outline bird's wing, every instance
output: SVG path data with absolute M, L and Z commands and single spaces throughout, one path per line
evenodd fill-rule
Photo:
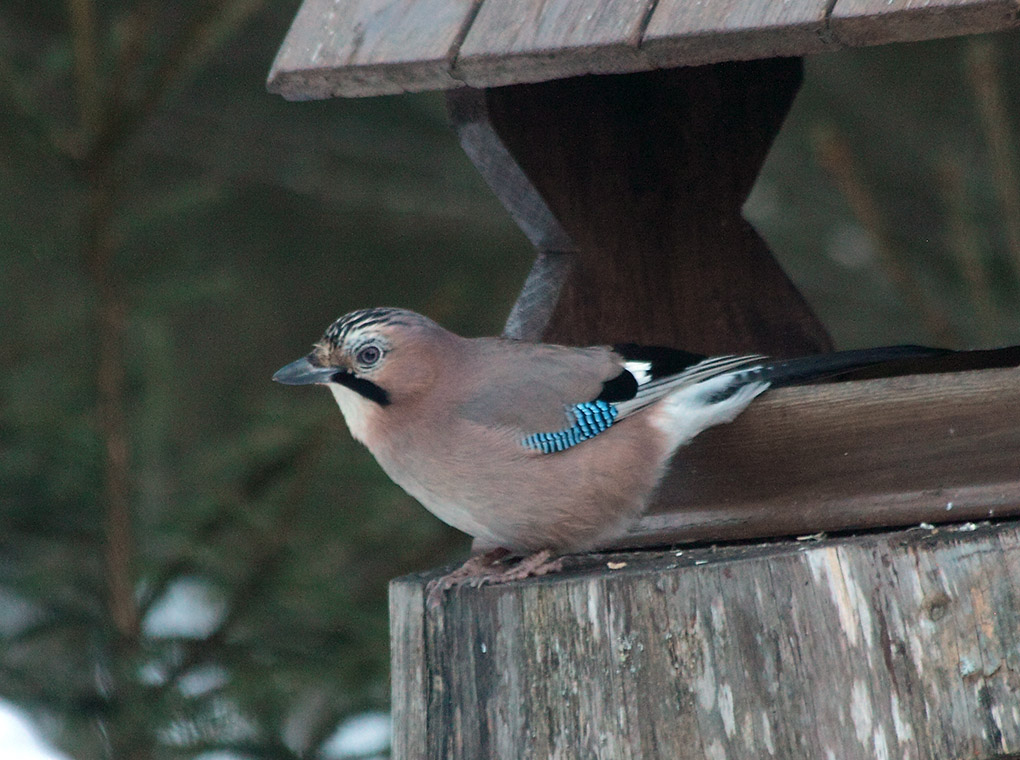
M 571 447 L 599 434 L 621 420 L 673 392 L 735 370 L 760 364 L 761 356 L 727 356 L 710 358 L 672 349 L 626 345 L 585 349 L 494 340 L 479 340 L 475 346 L 474 365 L 484 368 L 477 380 L 469 401 L 460 406 L 460 415 L 482 424 L 517 430 L 525 447 L 548 454 Z
M 459 412 L 464 417 L 487 426 L 510 428 L 527 433 L 559 429 L 568 423 L 568 409 L 576 404 L 594 400 L 602 393 L 604 383 L 621 374 L 622 368 L 619 358 L 608 348 L 587 349 L 495 339 L 476 339 L 470 349 L 475 353 L 469 360 L 473 370 L 467 401 L 460 404 Z
M 614 352 L 623 359 L 623 367 L 635 378 L 636 384 L 632 392 L 613 398 L 610 388 L 602 395 L 605 400 L 615 403 L 619 412 L 619 418 L 624 418 L 672 393 L 718 376 L 761 365 L 766 358 L 760 355 L 728 355 L 707 357 L 670 348 L 641 346 L 633 344 L 614 345 Z
M 704 416 L 713 424 L 712 409 L 724 414 L 726 403 L 745 386 L 755 385 L 754 396 L 769 386 L 793 385 L 838 375 L 852 369 L 893 361 L 939 356 L 951 352 L 920 346 L 901 346 L 848 351 L 783 360 L 771 360 L 759 354 L 706 357 L 674 349 L 623 344 L 613 347 L 577 348 L 491 339 L 477 340 L 473 366 L 484 368 L 477 378 L 468 402 L 459 407 L 464 416 L 483 425 L 510 428 L 518 433 L 523 447 L 543 453 L 562 451 L 595 436 L 629 416 L 672 394 L 678 405 L 676 412 L 682 418 Z

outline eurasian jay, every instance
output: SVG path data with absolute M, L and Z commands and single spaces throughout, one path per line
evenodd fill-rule
M 475 538 L 473 552 L 487 552 L 446 583 L 508 580 L 556 569 L 555 555 L 591 550 L 620 535 L 647 506 L 674 452 L 707 428 L 731 421 L 770 386 L 795 383 L 883 361 L 930 355 L 940 351 L 909 345 L 772 361 L 760 355 L 705 357 L 681 351 L 632 345 L 580 348 L 493 338 L 463 339 L 416 312 L 393 308 L 372 308 L 351 312 L 334 322 L 308 355 L 280 369 L 272 379 L 289 385 L 322 384 L 330 388 L 353 436 L 367 446 L 389 477 L 440 519 Z M 533 555 L 509 571 L 492 572 L 491 560 L 504 553 Z

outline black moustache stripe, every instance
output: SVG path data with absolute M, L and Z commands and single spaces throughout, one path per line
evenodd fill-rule
M 343 371 L 339 371 L 332 376 L 331 380 L 349 388 L 365 398 L 374 402 L 384 407 L 390 403 L 389 395 L 386 390 L 374 383 L 368 380 L 357 376 L 349 372 Z

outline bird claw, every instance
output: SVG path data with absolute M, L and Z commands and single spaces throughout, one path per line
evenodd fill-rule
M 441 605 L 446 591 L 461 586 L 472 588 L 526 579 L 560 571 L 563 567 L 563 557 L 556 557 L 551 550 L 547 549 L 525 556 L 509 567 L 501 568 L 501 563 L 511 553 L 505 549 L 496 549 L 469 558 L 464 564 L 450 573 L 429 582 L 426 588 L 426 601 L 429 609 L 434 609 Z
M 545 549 L 524 557 L 511 567 L 494 576 L 483 579 L 483 583 L 500 583 L 518 580 L 523 580 L 530 577 L 537 577 L 562 570 L 564 561 L 562 557 L 555 557 L 550 549 Z

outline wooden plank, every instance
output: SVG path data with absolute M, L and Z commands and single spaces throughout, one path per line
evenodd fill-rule
M 654 4 L 654 0 L 590 0 L 584 3 L 573 0 L 490 0 L 483 3 L 462 45 L 455 64 L 456 76 L 471 86 L 488 87 L 595 73 L 619 73 L 652 68 L 642 57 L 638 46 L 646 19 Z
M 817 571 L 832 551 L 819 545 L 802 547 L 808 556 L 794 552 L 789 544 L 759 564 L 761 595 L 775 604 L 775 614 L 769 616 L 770 628 L 758 632 L 779 640 L 765 687 L 751 698 L 761 704 L 773 691 L 776 717 L 773 742 L 777 747 L 776 756 L 784 758 L 839 758 L 860 756 L 859 748 L 847 741 L 849 683 L 859 671 L 859 637 L 854 637 L 853 614 L 832 614 L 833 597 L 826 578 Z M 757 611 L 751 608 L 751 617 L 742 624 L 753 632 L 759 625 Z M 821 679 L 829 680 L 833 688 L 819 688 Z M 783 743 L 791 748 L 785 753 L 777 750 Z M 719 597 L 721 601 L 728 601 L 728 593 Z M 824 662 L 824 673 L 817 669 Z
M 937 38 L 1012 28 L 1018 26 L 1018 0 L 835 0 L 818 0 L 786 0 L 778 2 L 667 0 L 460 0 L 305 0 L 269 74 L 268 89 L 291 99 L 376 95 L 460 87 L 465 83 L 480 88 L 571 77 L 591 73 L 620 73 L 722 61 L 805 55 L 839 47 Z
M 1020 368 L 919 375 L 774 390 L 764 395 L 733 423 L 707 431 L 677 454 L 662 488 L 662 495 L 619 545 L 651 545 L 688 540 L 712 540 L 785 535 L 999 517 L 1020 511 Z
M 557 304 L 563 286 L 568 278 L 573 261 L 572 251 L 548 251 L 539 250 L 536 259 L 516 300 L 506 321 L 502 335 L 516 340 L 541 341 Z
M 289 99 L 300 99 L 388 94 L 410 91 L 450 88 L 460 85 L 449 73 L 452 58 L 479 0 L 305 0 L 275 60 L 268 79 L 268 89 Z
M 801 79 L 800 62 L 794 58 L 586 78 L 489 90 L 487 96 L 492 127 L 578 248 L 545 340 L 578 345 L 634 341 L 707 353 L 758 351 L 775 355 L 812 353 L 830 345 L 823 328 L 740 211 Z
M 493 128 L 490 119 L 485 91 L 466 87 L 448 93 L 447 102 L 451 120 L 466 154 L 517 224 L 536 248 L 537 259 L 507 320 L 503 334 L 507 338 L 536 341 L 541 339 L 567 277 L 576 246 Z
M 716 0 L 702 3 L 689 0 L 659 0 L 643 37 L 641 48 L 650 63 L 657 68 L 704 64 L 722 61 L 802 55 L 820 52 L 830 47 L 826 30 L 826 18 L 830 0 L 795 0 L 784 2 L 749 2 L 745 0 Z
M 805 354 L 830 346 L 826 332 L 751 226 L 741 217 L 741 207 L 801 80 L 800 62 L 794 58 L 577 79 L 486 90 L 487 112 L 493 131 L 578 249 L 544 339 L 578 345 L 635 341 L 653 345 L 672 345 L 703 353 L 758 351 L 774 355 Z
M 417 610 L 423 606 L 423 586 L 419 578 L 409 576 L 391 582 L 389 592 L 389 613 L 391 632 L 390 650 L 391 654 L 391 712 L 393 724 L 401 726 L 399 732 L 394 732 L 392 750 L 395 757 L 414 757 L 418 747 L 424 746 L 426 739 L 426 689 L 424 624 Z
M 464 88 L 448 94 L 447 103 L 451 119 L 465 153 L 535 248 L 540 251 L 552 251 L 569 252 L 575 250 L 575 245 L 493 128 L 489 116 L 485 91 L 469 88 Z
M 1004 691 L 1015 695 L 1020 687 L 1020 647 L 1016 643 L 1020 637 L 1020 587 L 1013 585 L 1008 588 L 1002 588 L 1002 577 L 1011 578 L 1020 571 L 1020 534 L 998 533 L 1001 564 L 990 575 L 983 597 L 980 628 L 986 653 L 985 673 L 995 678 L 997 685 L 987 701 L 998 705 Z M 1014 695 L 1011 720 L 995 722 L 1004 736 L 1004 745 L 1013 746 L 1020 740 L 1017 734 L 1020 729 L 1020 704 Z M 1001 641 L 995 641 L 995 637 L 1001 637 Z
M 932 39 L 1002 30 L 1017 26 L 1020 6 L 1016 0 L 837 0 L 831 13 L 830 30 L 838 44 L 859 46 Z
M 425 631 L 421 680 L 399 677 L 404 661 L 394 662 L 394 681 L 418 692 L 398 697 L 403 704 L 428 705 L 411 729 L 417 737 L 423 722 L 428 742 L 415 745 L 401 739 L 405 724 L 395 721 L 395 758 L 639 758 L 643 760 L 717 757 L 870 759 L 884 757 L 920 760 L 936 757 L 1007 757 L 1020 753 L 1020 715 L 1016 663 L 1020 626 L 1016 589 L 1020 587 L 1020 522 L 1004 522 L 839 538 L 810 543 L 791 542 L 577 557 L 561 574 L 501 586 L 454 590 L 439 609 L 425 613 L 420 590 L 426 579 L 418 575 L 393 585 L 393 641 Z
M 866 600 L 867 608 L 861 607 L 854 618 L 863 640 L 868 641 L 872 651 L 881 654 L 885 662 L 885 668 L 873 668 L 867 673 L 869 690 L 858 689 L 859 700 L 866 693 L 874 716 L 877 704 L 889 757 L 901 757 L 905 760 L 924 760 L 941 756 L 953 746 L 955 734 L 950 723 L 966 710 L 958 709 L 955 714 L 933 712 L 923 727 L 912 718 L 938 706 L 934 701 L 952 701 L 959 684 L 954 680 L 946 682 L 929 667 L 927 682 L 935 687 L 925 689 L 917 671 L 921 659 L 917 657 L 917 649 L 937 645 L 929 637 L 942 631 L 929 623 L 933 614 L 938 617 L 938 609 L 932 602 L 941 602 L 941 597 L 926 595 L 923 585 L 929 582 L 918 569 L 924 551 L 908 550 L 890 556 L 880 542 L 856 552 L 836 548 L 834 562 L 826 566 L 832 598 L 843 600 L 839 608 L 846 611 L 838 619 L 848 620 L 854 604 Z M 942 649 L 944 659 L 951 659 L 949 650 Z M 912 536 L 913 547 L 924 544 Z M 933 538 L 935 532 L 916 534 Z M 875 694 L 888 696 L 886 702 Z M 819 573 L 824 567 L 817 563 Z

